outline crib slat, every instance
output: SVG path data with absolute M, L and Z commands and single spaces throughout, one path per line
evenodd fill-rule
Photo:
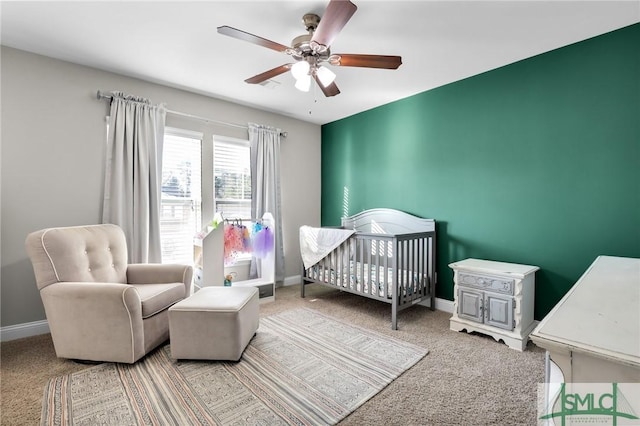
M 406 300 L 409 301 L 413 300 L 415 297 L 415 286 L 413 278 L 415 269 L 415 262 L 416 250 L 415 239 L 411 239 L 407 241 L 408 250 L 407 257 L 407 273 L 406 271 L 407 285 Z
M 370 254 L 371 258 L 370 267 L 370 273 L 371 277 L 370 286 L 370 291 L 379 296 L 381 292 L 382 284 L 380 273 L 379 269 L 377 269 L 375 259 L 378 257 L 379 241 L 378 239 L 372 239 L 372 250 Z
M 383 286 L 384 296 L 387 297 L 389 293 L 389 284 L 390 286 L 389 277 L 389 264 L 388 266 L 389 260 L 389 246 L 390 242 L 386 239 L 383 243 L 384 247 L 383 256 L 384 278 L 384 282 Z
M 426 295 L 425 291 L 426 257 L 426 238 L 420 238 L 420 268 L 418 277 L 418 281 L 420 284 L 420 295 Z
M 403 280 L 403 290 L 401 294 L 403 297 L 403 301 L 402 299 L 403 304 L 406 303 L 408 297 L 408 293 L 407 293 L 409 285 L 408 278 L 409 260 L 410 256 L 409 251 L 410 246 L 409 241 L 405 240 L 402 245 L 403 245 L 403 251 L 402 255 L 403 263 L 403 268 L 402 272 Z
M 397 329 L 397 322 L 398 302 L 399 304 L 398 295 L 398 288 L 399 282 L 398 271 L 398 254 L 400 249 L 398 239 L 394 237 L 393 241 L 393 245 L 394 249 L 392 260 L 392 322 L 392 329 L 395 330 Z
M 327 257 L 325 257 L 322 261 L 322 280 L 325 282 L 329 282 L 327 279 L 327 264 L 326 266 L 327 261 Z
M 411 291 L 407 293 L 407 299 L 412 301 L 415 297 L 415 287 L 413 279 L 413 273 L 415 269 L 415 265 L 414 256 L 416 255 L 415 246 L 415 239 L 410 239 L 407 243 L 409 247 L 409 251 L 407 256 L 408 260 L 407 274 L 407 289 Z
M 413 283 L 412 276 L 413 266 L 414 246 L 414 240 L 413 239 L 405 241 L 407 248 L 407 255 L 405 277 L 406 281 L 405 298 L 405 303 L 411 301 L 413 298 Z
M 414 299 L 422 296 L 422 288 L 420 283 L 421 279 L 420 270 L 421 272 L 421 261 L 420 257 L 421 249 L 420 250 L 421 242 L 421 238 L 414 239 L 414 245 L 415 249 L 413 258 L 414 266 L 411 277 L 414 295 Z
M 364 292 L 363 290 L 364 288 L 361 283 L 364 276 L 363 272 L 364 246 L 364 240 L 360 238 L 359 243 L 358 260 L 357 264 L 356 279 L 356 290 Z
M 402 305 L 404 302 L 403 297 L 403 293 L 404 283 L 405 277 L 404 276 L 406 267 L 405 262 L 406 262 L 405 247 L 404 241 L 400 240 L 398 242 L 398 249 L 397 253 L 398 257 L 398 285 L 396 286 L 397 296 L 397 301 L 398 305 Z
M 344 282 L 344 278 L 343 274 L 344 270 L 343 268 L 344 258 L 344 242 L 338 248 L 337 254 L 338 258 L 336 262 L 336 282 L 339 287 L 343 287 Z
M 421 269 L 421 256 L 420 258 L 422 252 L 421 247 L 421 238 L 417 238 L 415 244 L 414 265 L 414 269 L 412 275 L 412 281 L 414 288 L 414 293 L 418 296 L 422 296 L 421 286 L 420 281 L 421 283 L 421 277 L 420 273 Z

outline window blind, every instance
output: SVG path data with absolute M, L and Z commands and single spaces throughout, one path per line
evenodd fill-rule
M 183 263 L 190 264 L 193 260 L 193 237 L 200 230 L 202 198 L 201 193 L 201 139 L 195 137 L 166 133 L 164 139 L 162 171 L 161 217 L 160 222 L 162 253 L 162 263 Z
M 214 138 L 214 168 L 215 208 L 226 219 L 240 218 L 247 219 L 251 218 L 251 185 L 250 162 L 250 150 L 247 141 L 230 141 Z

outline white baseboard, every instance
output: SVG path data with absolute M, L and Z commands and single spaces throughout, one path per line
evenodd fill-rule
M 446 299 L 435 298 L 435 309 L 450 313 L 453 313 L 454 309 L 454 302 Z M 283 283 L 283 287 L 284 286 L 300 285 L 301 275 L 294 276 L 286 277 Z M 428 307 L 430 306 L 430 300 L 424 301 L 418 304 Z
M 0 340 L 1 342 L 48 333 L 50 332 L 47 320 L 42 320 L 33 322 L 3 327 L 0 330 Z M 450 313 L 453 313 L 454 302 L 445 299 L 435 298 L 435 309 Z M 283 286 L 291 286 L 300 284 L 301 276 L 299 275 L 286 277 L 283 282 Z M 429 300 L 420 303 L 420 305 L 429 307 Z
M 301 280 L 301 275 L 294 275 L 296 276 L 285 277 L 284 281 L 283 282 L 283 286 L 286 286 L 299 285 Z
M 47 320 L 42 320 L 33 322 L 13 325 L 0 328 L 0 341 L 4 342 L 7 341 L 48 333 L 50 332 Z
M 435 306 L 436 310 L 438 310 L 450 313 L 454 313 L 454 302 L 446 299 L 436 298 L 435 304 L 437 305 Z
M 42 320 L 33 322 L 14 325 L 3 327 L 0 328 L 0 341 L 2 342 L 49 333 L 50 332 L 47 320 Z M 299 285 L 301 278 L 300 274 L 296 276 L 286 277 L 283 284 L 285 286 Z
M 453 308 L 454 306 L 453 301 L 445 300 L 447 299 L 436 298 L 435 301 L 435 309 L 438 310 L 450 313 L 453 313 Z M 430 300 L 427 299 L 417 304 L 427 307 L 430 307 Z

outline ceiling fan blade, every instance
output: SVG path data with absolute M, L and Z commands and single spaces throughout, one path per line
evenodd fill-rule
M 292 64 L 285 64 L 254 76 L 245 80 L 246 83 L 253 84 L 257 84 L 267 80 L 284 73 L 291 69 Z
M 314 74 L 313 76 L 315 81 L 322 91 L 326 97 L 329 97 L 337 95 L 341 92 L 340 91 L 335 83 L 331 82 L 327 87 L 323 86 L 318 77 Z
M 357 9 L 356 5 L 347 0 L 331 0 L 312 37 L 312 41 L 327 48 L 331 46 L 335 38 L 350 19 Z
M 374 68 L 397 69 L 402 63 L 402 58 L 399 56 L 375 55 L 355 54 L 333 54 L 329 59 L 329 63 L 337 66 L 360 67 Z
M 217 28 L 218 33 L 232 37 L 255 44 L 271 49 L 281 52 L 286 51 L 289 47 L 255 35 L 246 32 L 232 27 L 226 26 L 222 26 Z

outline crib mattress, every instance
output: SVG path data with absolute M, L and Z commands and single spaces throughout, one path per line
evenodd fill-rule
M 366 263 L 351 261 L 348 268 L 341 274 L 333 268 L 324 266 L 317 264 L 307 270 L 307 277 L 314 280 L 331 284 L 337 287 L 343 287 L 361 293 L 372 294 L 376 294 L 380 297 L 384 297 L 391 298 L 393 289 L 392 283 L 393 273 L 393 268 L 389 267 L 370 265 Z M 423 288 L 426 277 L 406 270 L 398 269 L 400 283 L 401 295 L 411 295 L 419 291 Z M 388 283 L 387 290 L 385 296 L 385 283 Z M 342 275 L 342 279 L 336 279 Z

